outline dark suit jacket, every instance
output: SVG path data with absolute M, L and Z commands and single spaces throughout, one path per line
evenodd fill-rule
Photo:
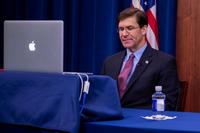
M 175 58 L 160 51 L 156 50 L 153 49 L 148 46 L 145 50 L 140 60 L 137 65 L 135 70 L 128 84 L 124 95 L 121 99 L 122 108 L 123 107 L 127 107 L 134 108 L 132 107 L 141 108 L 151 108 L 152 99 L 152 95 L 155 91 L 155 87 L 156 85 L 160 85 L 163 87 L 163 91 L 166 95 L 166 109 L 169 110 L 175 110 L 175 108 L 177 103 L 179 88 L 180 90 L 176 66 L 176 62 Z M 120 72 L 123 61 L 126 54 L 126 50 L 123 51 L 118 53 L 114 55 L 107 58 L 104 63 L 101 74 L 110 76 L 111 77 L 116 80 Z

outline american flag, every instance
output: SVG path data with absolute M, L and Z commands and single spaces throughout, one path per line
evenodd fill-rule
M 158 26 L 156 16 L 156 0 L 132 0 L 133 7 L 138 8 L 141 10 L 145 11 L 148 17 L 148 23 L 147 34 L 146 36 L 148 44 L 150 44 L 152 48 L 159 49 L 158 34 Z

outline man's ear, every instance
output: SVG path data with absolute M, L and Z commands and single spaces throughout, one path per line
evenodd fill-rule
M 147 31 L 147 25 L 144 25 L 141 29 L 142 35 L 146 35 Z

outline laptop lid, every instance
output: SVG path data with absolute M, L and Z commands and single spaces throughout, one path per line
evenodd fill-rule
M 4 21 L 4 69 L 7 70 L 21 71 L 44 72 L 48 72 L 63 73 L 63 39 L 64 41 L 63 35 L 64 33 L 63 28 L 64 26 L 63 21 L 56 21 L 52 20 L 42 21 L 10 21 Z

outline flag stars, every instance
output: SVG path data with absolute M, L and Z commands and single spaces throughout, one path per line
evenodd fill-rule
M 147 6 L 147 1 L 146 2 L 145 0 L 144 5 Z

